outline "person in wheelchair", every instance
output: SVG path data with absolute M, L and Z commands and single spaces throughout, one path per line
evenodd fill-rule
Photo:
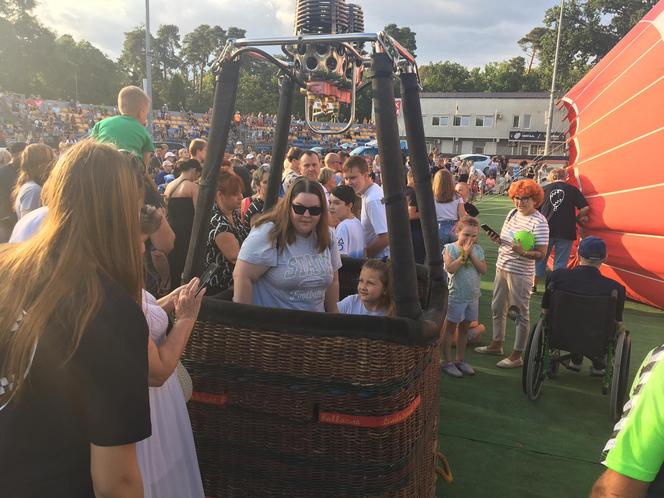
M 542 301 L 542 309 L 548 309 L 551 292 L 551 287 L 561 290 L 589 296 L 610 296 L 613 291 L 617 291 L 618 295 L 616 306 L 616 321 L 622 323 L 622 314 L 626 295 L 624 286 L 612 279 L 602 276 L 599 269 L 606 259 L 607 254 L 605 242 L 600 237 L 590 236 L 583 239 L 579 245 L 578 251 L 580 262 L 579 266 L 572 269 L 565 268 L 553 271 L 547 278 L 545 291 Z M 591 375 L 603 376 L 606 365 L 606 357 L 590 358 L 592 362 Z M 581 370 L 583 357 L 580 353 L 572 354 L 571 362 L 566 367 L 577 372 Z

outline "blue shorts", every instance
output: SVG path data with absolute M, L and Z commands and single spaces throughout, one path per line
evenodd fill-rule
M 448 302 L 446 320 L 451 323 L 460 323 L 464 321 L 472 322 L 478 320 L 478 316 L 479 300 L 475 300 L 471 302 L 456 303 L 454 302 Z

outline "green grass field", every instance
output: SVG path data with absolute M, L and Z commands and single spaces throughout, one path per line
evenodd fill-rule
M 521 385 L 521 370 L 499 370 L 494 364 L 501 358 L 478 355 L 470 347 L 466 357 L 478 374 L 473 378 L 453 379 L 443 374 L 440 389 L 440 407 L 441 413 L 439 446 L 448 459 L 454 476 L 454 483 L 439 482 L 437 496 L 448 498 L 470 498 L 583 497 L 588 495 L 594 481 L 603 470 L 598 457 L 613 427 L 609 414 L 609 398 L 601 394 L 601 379 L 589 377 L 589 361 L 585 358 L 582 373 L 575 373 L 562 368 L 557 379 L 545 381 L 540 398 L 535 402 L 530 402 L 523 393 Z M 627 302 L 623 318 L 632 335 L 632 348 L 630 385 L 639 366 L 648 351 L 664 342 L 661 324 L 664 312 L 633 302 Z M 485 345 L 491 338 L 491 314 L 490 307 L 497 249 L 482 232 L 480 242 L 486 253 L 490 269 L 482 280 L 482 297 L 480 303 L 480 321 L 488 328 L 482 338 Z M 505 197 L 489 196 L 478 202 L 480 220 L 499 231 L 512 203 Z M 531 324 L 539 318 L 542 283 L 540 293 L 531 299 Z M 514 338 L 514 324 L 509 322 L 505 352 L 511 351 Z

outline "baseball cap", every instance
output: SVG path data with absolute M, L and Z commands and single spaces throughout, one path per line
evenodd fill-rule
M 176 157 L 176 156 L 172 151 L 171 153 L 170 151 L 165 154 L 165 157 Z
M 254 154 L 251 154 L 251 153 L 247 155 L 246 158 L 247 159 L 251 159 L 255 158 Z
M 237 145 L 241 145 L 244 144 L 240 141 L 237 141 L 236 144 Z
M 593 260 L 602 260 L 606 258 L 606 247 L 605 242 L 600 237 L 590 236 L 581 240 L 578 251 L 579 255 L 580 256 L 586 259 Z

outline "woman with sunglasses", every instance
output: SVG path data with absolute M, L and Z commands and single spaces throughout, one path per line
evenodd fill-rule
M 324 312 L 337 312 L 337 304 L 339 295 L 338 270 L 341 266 L 341 260 L 334 235 L 328 224 L 327 204 L 322 186 L 318 183 L 302 177 L 295 180 L 286 193 L 285 197 L 275 208 L 259 217 L 240 251 L 233 275 L 234 281 L 234 302 L 280 308 Z
M 510 355 L 497 363 L 499 368 L 517 368 L 523 366 L 522 353 L 526 346 L 530 327 L 529 316 L 529 305 L 535 270 L 535 262 L 543 258 L 547 251 L 549 236 L 548 220 L 536 209 L 543 203 L 544 195 L 543 188 L 530 178 L 512 183 L 507 194 L 513 200 L 515 207 L 507 216 L 499 236 L 489 235 L 490 239 L 499 245 L 492 304 L 493 326 L 493 338 L 488 346 L 476 347 L 475 352 L 503 356 L 503 345 L 505 337 L 508 306 L 515 305 L 519 308 L 522 319 L 517 321 L 514 348 Z M 534 237 L 534 246 L 526 250 L 516 236 L 518 232 L 530 232 Z

